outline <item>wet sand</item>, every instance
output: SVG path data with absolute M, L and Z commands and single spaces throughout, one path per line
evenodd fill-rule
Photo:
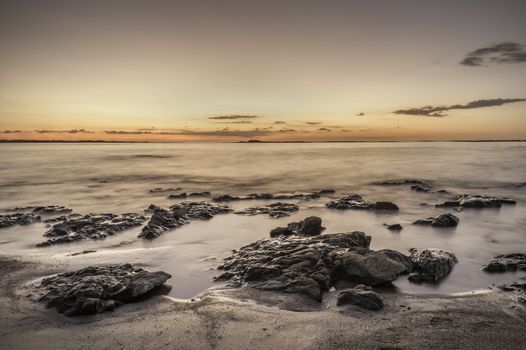
M 0 349 L 9 349 L 139 349 L 171 348 L 178 349 L 347 349 L 522 349 L 526 324 L 526 306 L 517 301 L 518 294 L 495 289 L 491 292 L 449 296 L 411 295 L 386 291 L 381 292 L 385 305 L 383 310 L 375 312 L 353 307 L 335 307 L 335 295 L 329 294 L 321 305 L 301 296 L 243 289 L 213 288 L 188 301 L 160 295 L 139 303 L 126 304 L 112 312 L 97 315 L 68 318 L 31 299 L 32 283 L 39 278 L 68 269 L 62 264 L 4 255 L 0 259 L 1 282 L 0 303 L 3 316 L 0 325 Z M 173 285 L 179 281 L 169 280 Z

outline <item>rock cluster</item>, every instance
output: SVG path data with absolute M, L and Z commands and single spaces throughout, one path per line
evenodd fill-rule
M 333 209 L 342 209 L 340 210 L 349 209 L 362 209 L 371 210 L 369 209 L 378 210 L 390 210 L 395 211 L 399 210 L 398 206 L 391 202 L 376 202 L 376 203 L 364 200 L 360 195 L 354 194 L 342 198 L 336 201 L 332 201 L 326 204 L 326 207 Z
M 47 302 L 47 307 L 54 307 L 61 313 L 70 316 L 93 314 L 110 311 L 124 303 L 128 303 L 147 296 L 152 291 L 162 286 L 171 276 L 164 272 L 149 272 L 139 267 L 135 267 L 130 264 L 105 266 L 96 267 L 90 266 L 77 271 L 65 273 L 43 279 L 39 287 L 42 291 L 41 301 Z
M 325 229 L 322 225 L 322 221 L 321 218 L 314 216 L 310 216 L 298 222 L 293 222 L 288 224 L 287 227 L 278 227 L 270 231 L 270 237 L 289 236 L 293 235 L 304 236 L 315 236 L 320 234 Z
M 122 215 L 112 214 L 91 214 L 83 216 L 79 218 L 68 219 L 62 222 L 56 224 L 43 235 L 51 238 L 37 245 L 39 247 L 62 243 L 67 243 L 82 240 L 97 240 L 104 239 L 121 231 L 140 225 L 146 220 L 144 216 L 136 213 L 127 213 Z
M 412 282 L 436 282 L 447 276 L 450 273 L 454 266 L 458 261 L 454 254 L 440 249 L 418 249 L 414 248 L 410 250 L 410 258 L 414 265 L 414 272 L 409 275 L 409 280 Z
M 14 213 L 10 214 L 0 215 L 0 228 L 5 228 L 10 227 L 16 225 L 28 225 L 40 221 L 41 218 L 32 213 Z
M 510 254 L 498 255 L 486 265 L 482 269 L 487 272 L 495 272 L 518 271 L 526 271 L 526 254 L 518 253 Z
M 240 211 L 236 211 L 235 214 L 248 215 L 253 215 L 266 214 L 274 218 L 278 218 L 288 216 L 293 212 L 298 211 L 299 207 L 295 204 L 289 203 L 277 202 L 265 206 L 255 207 L 248 208 Z
M 224 202 L 244 200 L 270 200 L 272 199 L 277 200 L 300 199 L 312 199 L 319 198 L 323 196 L 335 193 L 335 191 L 331 189 L 325 189 L 319 191 L 308 193 L 275 194 L 267 193 L 255 193 L 247 195 L 239 196 L 227 194 L 215 197 L 212 200 L 216 202 Z
M 481 195 L 462 194 L 457 196 L 452 200 L 448 201 L 441 204 L 437 204 L 436 207 L 455 208 L 500 208 L 504 204 L 516 204 L 515 200 L 507 198 L 503 198 Z
M 201 192 L 193 192 L 188 194 L 185 192 L 174 194 L 169 195 L 168 198 L 169 199 L 183 199 L 189 197 L 204 197 L 209 196 L 212 194 L 208 191 L 205 191 Z
M 372 290 L 369 286 L 361 285 L 357 285 L 356 287 L 352 288 L 345 289 L 340 292 L 338 296 L 337 303 L 338 306 L 345 305 L 354 305 L 359 306 L 363 308 L 375 311 L 381 310 L 384 305 L 382 300 L 378 294 L 372 291 Z
M 429 225 L 437 227 L 453 227 L 458 225 L 460 219 L 456 216 L 450 213 L 446 213 L 435 217 L 430 217 L 423 219 L 416 220 L 413 224 L 418 225 Z

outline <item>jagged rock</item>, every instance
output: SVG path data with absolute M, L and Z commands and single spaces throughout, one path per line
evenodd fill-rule
M 168 196 L 168 199 L 182 199 L 187 198 L 187 196 L 186 192 L 181 192 L 183 193 L 176 194 L 172 194 Z
M 382 300 L 377 293 L 373 292 L 370 287 L 363 285 L 357 285 L 356 287 L 342 290 L 339 294 L 337 301 L 338 306 L 349 304 L 350 305 L 356 305 L 369 310 L 377 311 L 382 309 L 384 305 Z
M 415 272 L 409 275 L 409 281 L 414 282 L 436 282 L 447 276 L 450 273 L 454 266 L 458 261 L 454 254 L 440 249 L 428 248 L 430 249 L 418 249 L 414 248 L 410 250 L 410 258 L 414 266 L 414 270 Z
M 498 286 L 498 288 L 504 291 L 515 291 L 522 292 L 526 293 L 526 280 L 525 278 L 521 278 L 520 280 L 515 281 L 502 284 Z
M 169 210 L 152 205 L 150 205 L 147 211 L 153 213 L 148 224 L 144 226 L 141 232 L 138 236 L 139 238 L 150 239 L 156 238 L 166 231 L 182 226 L 192 220 L 204 220 L 209 219 L 218 214 L 227 213 L 233 211 L 230 207 L 222 205 L 215 205 L 204 202 L 196 202 L 186 201 L 171 206 Z
M 70 316 L 93 314 L 110 311 L 124 303 L 128 303 L 148 295 L 148 293 L 162 286 L 171 276 L 164 272 L 150 272 L 130 264 L 105 266 L 96 267 L 90 266 L 77 271 L 65 273 L 43 279 L 39 287 L 44 292 L 40 300 L 47 302 L 47 307 L 54 307 L 61 313 Z
M 510 254 L 501 255 L 497 256 L 486 265 L 482 269 L 487 272 L 498 272 L 515 271 L 519 270 L 522 271 L 526 271 L 526 254 L 518 253 Z
M 0 215 L 0 228 L 5 228 L 10 227 L 16 225 L 27 225 L 35 223 L 41 220 L 40 216 L 37 216 L 32 213 L 15 213 L 11 214 Z
M 333 209 L 338 209 L 342 210 L 347 209 L 363 209 L 392 210 L 399 210 L 397 205 L 391 202 L 378 202 L 374 203 L 369 201 L 364 200 L 360 195 L 354 194 L 342 198 L 338 200 L 327 203 L 326 207 Z
M 450 213 L 446 213 L 440 215 L 436 217 L 429 217 L 424 219 L 420 219 L 414 222 L 413 223 L 413 224 L 418 225 L 429 225 L 437 227 L 452 227 L 457 226 L 460 219 L 454 215 Z
M 225 271 L 215 280 L 228 280 L 232 286 L 240 286 L 244 284 L 260 289 L 281 291 L 287 293 L 296 293 L 306 295 L 315 300 L 321 301 L 323 292 L 327 291 L 337 281 L 344 280 L 355 283 L 361 283 L 373 285 L 387 283 L 395 279 L 400 274 L 408 271 L 401 262 L 391 259 L 386 253 L 369 250 L 370 237 L 361 232 L 356 231 L 349 233 L 328 234 L 306 237 L 299 237 L 295 236 L 281 239 L 272 239 L 260 240 L 234 251 L 232 255 L 226 258 L 219 269 Z
M 240 211 L 236 211 L 235 214 L 248 215 L 268 214 L 271 217 L 278 218 L 288 216 L 293 212 L 298 211 L 299 207 L 295 204 L 290 203 L 276 202 L 278 203 L 273 203 L 269 205 L 258 207 L 253 207 L 245 209 Z
M 437 204 L 436 207 L 455 208 L 500 208 L 504 204 L 516 204 L 515 200 L 507 198 L 503 198 L 481 195 L 477 195 L 461 194 L 451 201 L 447 201 L 441 204 Z
M 69 219 L 55 225 L 43 235 L 51 238 L 41 243 L 37 244 L 37 247 L 49 246 L 54 244 L 67 243 L 82 240 L 97 240 L 104 239 L 121 231 L 140 225 L 146 220 L 144 216 L 136 213 L 127 213 L 122 215 L 110 214 L 90 214 L 79 218 Z
M 402 225 L 397 223 L 395 224 L 384 224 L 386 223 L 382 224 L 389 230 L 394 231 L 400 231 L 404 228 L 403 227 Z
M 310 216 L 299 222 L 293 222 L 288 224 L 287 227 L 280 227 L 273 229 L 270 233 L 270 237 L 287 236 L 293 235 L 304 236 L 313 236 L 321 234 L 324 227 L 321 226 L 322 222 L 321 218 L 314 216 Z
M 81 218 L 83 216 L 80 214 L 70 214 L 68 215 L 62 215 L 57 217 L 53 217 L 48 219 L 43 220 L 44 223 L 55 223 L 64 221 L 77 218 Z
M 277 200 L 300 199 L 313 199 L 330 194 L 334 193 L 335 191 L 331 189 L 325 189 L 319 191 L 308 193 L 283 193 L 279 194 L 263 193 L 255 193 L 247 195 L 240 196 L 232 195 L 227 194 L 218 196 L 213 198 L 212 201 L 219 202 L 224 202 L 246 200 L 268 200 L 273 199 Z

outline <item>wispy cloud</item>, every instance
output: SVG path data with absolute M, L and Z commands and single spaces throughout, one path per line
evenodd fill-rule
M 15 134 L 22 133 L 26 133 L 31 131 L 14 130 L 1 130 L 0 133 L 6 134 L 17 133 Z
M 275 121 L 274 124 L 286 124 L 286 122 L 282 121 Z
M 323 132 L 329 132 L 332 130 L 327 128 L 326 128 L 322 127 L 324 128 L 319 128 L 318 131 Z
M 410 115 L 418 116 L 437 117 L 442 117 L 447 116 L 446 111 L 450 110 L 471 109 L 487 107 L 500 106 L 506 104 L 518 102 L 526 101 L 526 99 L 522 98 L 498 98 L 494 99 L 485 99 L 473 101 L 463 105 L 459 104 L 447 106 L 427 106 L 416 108 L 402 109 L 391 112 L 395 114 Z
M 480 48 L 469 53 L 466 56 L 460 63 L 460 64 L 473 67 L 493 64 L 526 63 L 526 51 L 522 45 L 514 42 L 501 42 L 503 43 L 498 43 L 491 46 Z
M 53 130 L 41 129 L 39 130 L 34 130 L 34 132 L 42 134 L 51 133 L 68 133 L 73 134 L 84 133 L 88 133 L 90 134 L 95 132 L 84 129 L 80 129 L 60 130 Z
M 252 115 L 219 115 L 221 116 L 216 116 L 210 117 L 207 119 L 216 120 L 237 120 L 250 119 L 254 119 L 258 118 L 258 116 Z
M 318 125 L 323 123 L 321 122 L 311 121 L 307 121 L 306 124 L 311 125 Z
M 213 123 L 220 124 L 249 124 L 254 123 L 250 120 L 232 120 L 228 121 L 217 121 Z

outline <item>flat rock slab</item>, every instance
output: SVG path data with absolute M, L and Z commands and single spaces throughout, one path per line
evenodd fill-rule
M 497 256 L 493 259 L 486 265 L 482 269 L 487 272 L 495 272 L 518 271 L 526 271 L 526 254 L 518 253 L 510 254 L 501 255 Z
M 424 219 L 420 219 L 412 223 L 415 225 L 430 225 L 436 227 L 453 227 L 457 226 L 460 220 L 458 217 L 450 213 L 446 213 L 435 217 L 429 217 Z
M 95 314 L 111 310 L 125 303 L 133 302 L 140 298 L 145 297 L 152 291 L 162 286 L 171 276 L 164 272 L 149 272 L 139 267 L 135 267 L 129 264 L 96 267 L 90 266 L 77 271 L 65 273 L 43 279 L 39 287 L 41 294 L 40 300 L 46 302 L 48 307 L 55 307 L 59 313 L 63 313 L 68 316 Z
M 256 193 L 245 195 L 240 196 L 227 194 L 218 196 L 213 198 L 212 201 L 219 202 L 224 202 L 246 200 L 277 200 L 300 199 L 312 199 L 319 198 L 323 196 L 335 193 L 335 191 L 331 189 L 325 189 L 319 191 L 307 193 L 281 193 L 276 194 L 266 193 Z
M 410 258 L 414 266 L 414 270 L 415 272 L 409 275 L 409 281 L 418 283 L 419 282 L 436 282 L 447 276 L 452 270 L 454 266 L 458 261 L 454 254 L 440 249 L 435 249 L 431 248 L 427 249 L 418 249 L 414 248 L 410 250 Z
M 265 214 L 271 216 L 269 217 L 278 218 L 288 216 L 292 213 L 298 211 L 299 207 L 295 204 L 289 203 L 277 202 L 265 206 L 253 207 L 238 211 L 235 212 L 235 214 L 246 215 L 256 215 Z
M 371 288 L 367 286 L 363 285 L 355 286 L 357 287 L 342 290 L 339 294 L 337 300 L 337 306 L 346 305 L 355 305 L 369 310 L 378 311 L 382 309 L 384 305 L 383 301 L 377 293 L 373 292 Z
M 23 225 L 21 226 L 32 224 L 40 221 L 42 219 L 38 216 L 32 213 L 13 213 L 11 214 L 0 215 L 0 228 L 5 228 L 17 225 Z
M 40 247 L 48 246 L 56 244 L 67 243 L 84 240 L 99 240 L 104 239 L 117 233 L 140 225 L 146 220 L 145 216 L 135 213 L 120 214 L 122 215 L 112 214 L 91 214 L 83 216 L 79 218 L 68 219 L 62 222 L 56 224 L 43 235 L 50 239 L 36 245 Z
M 457 196 L 452 200 L 436 205 L 436 207 L 452 208 L 456 208 L 460 209 L 465 208 L 500 208 L 504 204 L 516 204 L 516 201 L 512 199 L 499 197 L 495 197 L 483 195 L 478 195 L 462 194 Z

